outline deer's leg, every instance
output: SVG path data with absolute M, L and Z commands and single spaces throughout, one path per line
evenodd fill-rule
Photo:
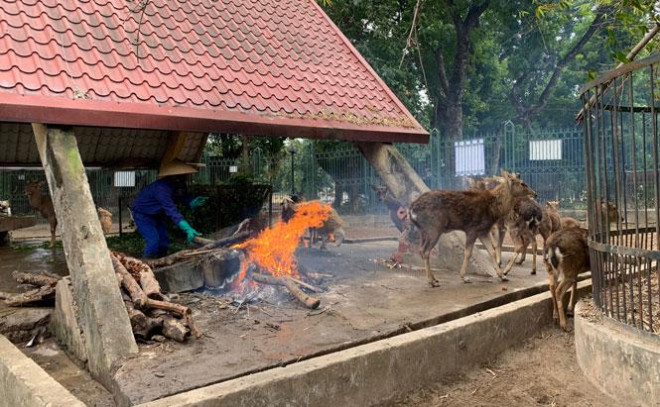
M 504 225 L 500 224 L 499 226 L 498 224 L 498 233 L 497 237 L 498 241 L 497 248 L 498 253 L 499 261 L 497 265 L 499 267 L 501 267 L 502 253 L 502 248 L 507 229 Z
M 577 280 L 578 279 L 575 279 L 572 285 L 571 289 L 571 293 L 567 309 L 567 314 L 572 316 L 574 312 L 574 308 L 576 300 Z
M 56 237 L 56 233 L 57 223 L 55 222 L 51 222 L 50 225 L 51 240 L 50 241 L 50 248 L 55 248 Z
M 501 281 L 506 281 L 508 280 L 505 275 L 500 268 L 500 266 L 496 263 L 494 266 L 497 275 Z M 488 236 L 479 236 L 479 238 L 482 243 L 486 248 L 492 258 L 494 258 L 494 254 L 488 246 L 485 241 Z M 469 255 L 466 254 L 466 257 L 464 259 L 464 269 L 468 268 L 467 267 L 467 263 L 469 259 Z M 467 254 L 469 239 L 467 234 L 466 237 L 466 252 Z M 471 246 L 473 246 L 476 238 L 472 237 L 471 239 L 472 241 Z M 469 253 L 471 256 L 472 247 L 470 247 Z
M 565 312 L 563 301 L 563 298 L 567 290 L 573 283 L 575 279 L 569 279 L 566 275 L 562 274 L 563 278 L 556 290 L 556 294 L 557 308 L 559 316 L 559 322 L 560 326 L 563 330 L 568 331 Z
M 556 275 L 554 270 L 550 264 L 546 259 L 546 254 L 544 250 L 544 256 L 543 260 L 545 265 L 548 276 L 549 291 L 551 295 L 553 310 L 553 320 L 557 320 L 558 318 L 557 304 L 556 293 Z
M 532 254 L 532 261 L 533 259 L 531 275 L 536 275 L 537 263 L 537 255 L 538 245 L 535 236 L 532 236 L 531 244 Z
M 501 246 L 499 238 L 500 230 L 497 224 L 492 227 L 489 233 L 491 243 L 494 253 L 494 259 L 498 266 L 501 265 Z
M 427 235 L 425 232 L 420 229 L 422 240 L 420 250 L 420 254 L 424 262 L 429 285 L 432 287 L 439 287 L 439 282 L 434 276 L 431 271 L 430 264 L 430 253 L 437 243 L 441 234 L 440 232 L 431 236 Z

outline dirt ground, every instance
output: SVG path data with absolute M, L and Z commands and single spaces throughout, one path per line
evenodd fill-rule
M 548 327 L 533 338 L 527 341 L 517 348 L 507 350 L 494 360 L 460 375 L 398 399 L 393 405 L 400 407 L 468 406 L 473 407 L 500 406 L 517 407 L 540 406 L 551 406 L 555 407 L 574 406 L 614 407 L 621 405 L 597 389 L 583 374 L 577 363 L 575 352 L 573 333 L 566 333 L 555 327 Z

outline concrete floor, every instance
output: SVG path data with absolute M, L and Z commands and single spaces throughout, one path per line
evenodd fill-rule
M 275 288 L 267 288 L 265 299 L 246 302 L 239 310 L 230 297 L 218 298 L 195 295 L 181 295 L 181 301 L 193 308 L 195 321 L 206 336 L 183 344 L 173 342 L 140 344 L 140 356 L 123 364 L 117 374 L 120 389 L 127 401 L 137 404 L 279 366 L 390 337 L 397 334 L 451 320 L 496 306 L 538 291 L 546 279 L 544 268 L 539 264 L 539 274 L 531 277 L 529 256 L 525 265 L 513 269 L 508 282 L 502 283 L 487 274 L 471 274 L 473 284 L 463 284 L 456 270 L 459 265 L 444 265 L 436 258 L 434 272 L 442 286 L 438 288 L 429 288 L 417 255 L 406 256 L 406 264 L 418 265 L 391 270 L 383 265 L 397 247 L 396 240 L 344 244 L 338 248 L 331 245 L 328 251 L 300 248 L 297 253 L 299 263 L 308 269 L 334 275 L 319 284 L 326 292 L 316 295 L 321 301 L 321 306 L 313 311 L 303 308 L 285 292 Z M 36 271 L 44 269 L 59 272 L 65 267 L 61 248 L 54 253 L 41 249 L 34 251 L 10 251 L 2 248 L 0 280 L 10 279 L 11 270 L 24 267 Z M 360 228 L 356 226 L 354 234 L 348 231 L 347 237 L 359 236 Z
M 321 284 L 328 291 L 317 295 L 322 305 L 314 312 L 304 308 L 286 294 L 280 295 L 279 300 L 257 301 L 237 308 L 236 303 L 227 305 L 228 300 L 204 299 L 182 295 L 181 300 L 192 306 L 199 328 L 206 334 L 203 338 L 183 344 L 170 342 L 141 346 L 140 356 L 125 363 L 119 370 L 117 377 L 122 393 L 133 403 L 140 403 L 199 387 L 381 339 L 411 330 L 453 319 L 505 303 L 530 291 L 538 292 L 538 286 L 546 280 L 545 272 L 532 277 L 528 269 L 521 267 L 513 270 L 510 282 L 502 283 L 488 275 L 473 275 L 473 284 L 463 284 L 456 271 L 435 271 L 442 287 L 429 288 L 423 271 L 403 269 L 389 270 L 383 264 L 398 244 L 393 241 L 348 244 L 324 252 L 314 249 L 300 249 L 297 254 L 299 262 L 310 270 L 335 275 Z

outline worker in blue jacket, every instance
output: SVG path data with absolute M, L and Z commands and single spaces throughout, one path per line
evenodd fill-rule
M 186 239 L 190 244 L 196 236 L 201 235 L 186 221 L 177 208 L 177 204 L 183 204 L 193 209 L 204 205 L 207 199 L 206 197 L 197 197 L 193 199 L 186 193 L 186 179 L 188 175 L 198 172 L 195 168 L 178 160 L 174 160 L 162 165 L 158 175 L 159 179 L 149 184 L 141 190 L 130 205 L 133 218 L 138 231 L 146 242 L 144 253 L 144 258 L 155 258 L 165 256 L 169 247 L 169 240 L 167 232 L 167 217 L 186 233 Z

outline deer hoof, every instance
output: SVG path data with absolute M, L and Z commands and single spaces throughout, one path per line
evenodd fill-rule
M 462 278 L 464 283 L 470 283 L 472 282 L 470 278 L 468 277 L 464 277 Z
M 536 270 L 535 269 L 531 271 L 531 275 L 536 275 Z
M 504 274 L 500 276 L 500 280 L 503 282 L 508 281 L 510 280 L 506 277 L 506 274 Z
M 434 279 L 430 281 L 429 280 L 429 285 L 431 288 L 440 287 L 440 284 L 438 280 Z

